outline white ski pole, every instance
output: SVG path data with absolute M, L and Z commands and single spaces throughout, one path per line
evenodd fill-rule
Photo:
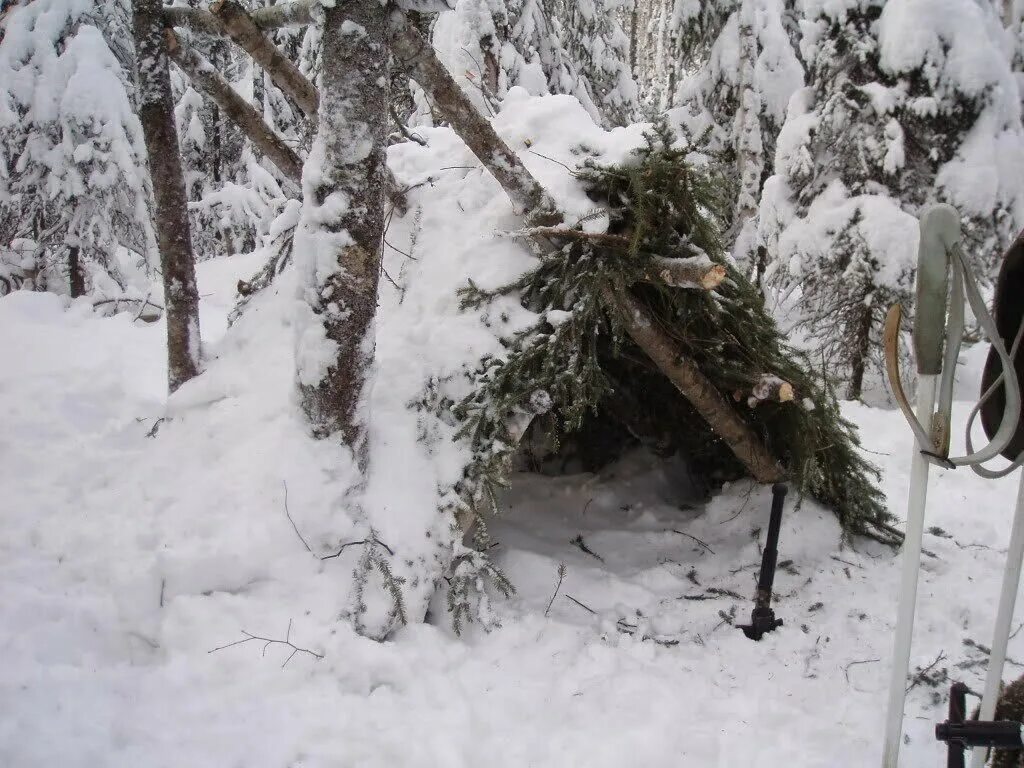
M 910 661 L 930 461 L 925 452 L 933 453 L 937 448 L 933 435 L 933 422 L 938 380 L 943 371 L 950 269 L 948 249 L 960 240 L 960 217 L 950 206 L 938 205 L 927 209 L 921 216 L 913 339 L 918 373 L 918 387 L 916 420 L 907 414 L 915 436 L 912 458 L 906 527 L 902 554 L 900 592 L 889 689 L 882 768 L 897 768 L 906 694 L 906 677 Z M 909 410 L 899 376 L 897 345 L 899 326 L 899 310 L 887 322 L 887 364 L 894 393 L 906 414 Z M 938 425 L 944 434 L 948 434 L 948 423 L 944 417 Z
M 903 713 L 906 694 L 906 674 L 909 667 L 922 543 L 930 464 L 915 439 L 912 456 L 907 521 L 902 556 L 901 586 L 889 690 L 883 764 L 884 768 L 897 768 L 902 733 Z M 930 430 L 936 394 L 937 375 L 921 375 L 918 380 L 918 394 L 917 417 L 924 427 Z
M 997 613 L 986 680 L 979 717 L 981 721 L 993 720 L 1005 661 L 1007 648 L 1024 557 L 1024 473 L 1021 473 L 1017 499 Z M 982 768 L 985 762 L 987 749 L 975 748 L 972 753 L 971 768 Z

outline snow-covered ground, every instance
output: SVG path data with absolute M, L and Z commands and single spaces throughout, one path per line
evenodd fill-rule
M 406 627 L 385 644 L 363 640 L 337 619 L 351 563 L 311 558 L 288 518 L 317 552 L 348 536 L 350 521 L 309 511 L 331 506 L 340 451 L 306 438 L 291 398 L 290 330 L 257 318 L 277 305 L 259 303 L 225 336 L 235 281 L 258 267 L 257 256 L 201 264 L 202 317 L 211 360 L 205 383 L 171 400 L 170 418 L 147 437 L 164 408 L 163 324 L 132 323 L 130 313 L 102 319 L 82 300 L 67 308 L 56 295 L 17 292 L 0 300 L 0 531 L 0 766 L 40 766 L 510 766 L 867 766 L 878 762 L 899 559 L 867 542 L 843 547 L 833 515 L 809 503 L 787 516 L 782 533 L 777 612 L 786 625 L 756 645 L 728 624 L 748 618 L 768 492 L 738 483 L 710 501 L 693 498 L 683 466 L 634 455 L 596 476 L 518 477 L 493 528 L 496 558 L 519 590 L 514 599 L 494 603 L 504 626 L 488 634 L 475 625 L 457 638 L 438 597 L 429 624 Z M 1013 479 L 988 484 L 961 470 L 935 472 L 926 548 L 913 662 L 936 673 L 980 686 L 983 656 L 965 640 L 988 644 L 1015 487 Z M 845 412 L 858 423 L 896 511 L 906 495 L 909 435 L 898 413 L 850 404 Z M 931 733 L 949 681 L 921 684 L 909 693 L 905 766 L 944 765 Z M 320 656 L 257 640 L 210 652 L 251 634 L 284 640 L 289 629 L 291 642 Z M 1024 659 L 1024 632 L 1011 642 L 1010 657 Z M 567 570 L 554 600 L 560 562 Z

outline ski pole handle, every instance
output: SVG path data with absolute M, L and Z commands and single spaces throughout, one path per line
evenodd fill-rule
M 913 341 L 918 373 L 924 375 L 938 375 L 942 372 L 944 347 L 947 323 L 947 295 L 949 288 L 950 258 L 949 251 L 961 239 L 961 227 L 959 214 L 953 207 L 946 204 L 937 204 L 927 208 L 920 218 L 920 232 Z

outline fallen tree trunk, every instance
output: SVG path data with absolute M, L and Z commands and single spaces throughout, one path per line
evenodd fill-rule
M 607 289 L 602 297 L 607 306 L 618 314 L 619 318 L 629 335 L 691 404 L 716 434 L 720 436 L 757 481 L 764 483 L 778 482 L 784 475 L 783 469 L 746 422 L 739 415 L 692 360 L 682 354 L 669 338 L 658 329 L 653 317 L 629 292 Z
M 284 176 L 297 186 L 301 186 L 302 160 L 267 124 L 256 110 L 235 91 L 232 87 L 201 54 L 184 44 L 173 32 L 167 31 L 168 51 L 171 58 L 200 90 L 213 100 L 252 142 L 254 146 L 272 162 Z

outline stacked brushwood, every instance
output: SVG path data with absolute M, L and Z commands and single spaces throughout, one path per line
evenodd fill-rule
M 605 458 L 639 441 L 662 453 L 681 453 L 695 473 L 716 485 L 750 475 L 764 482 L 789 479 L 798 489 L 836 511 L 846 534 L 868 536 L 893 545 L 900 541 L 877 485 L 878 471 L 860 455 L 855 427 L 842 417 L 834 395 L 803 354 L 786 344 L 755 288 L 727 262 L 719 237 L 722 183 L 705 167 L 691 164 L 665 127 L 656 128 L 631 163 L 616 167 L 584 166 L 576 173 L 608 224 L 605 232 L 587 232 L 579 228 L 539 226 L 512 233 L 531 242 L 539 258 L 537 266 L 513 282 L 490 292 L 471 284 L 463 292 L 464 307 L 478 307 L 501 295 L 514 295 L 540 318 L 535 325 L 504 340 L 506 354 L 481 360 L 474 393 L 450 408 L 475 452 L 459 494 L 479 513 L 506 477 L 510 461 L 528 425 L 547 431 L 547 443 L 557 447 L 579 435 L 605 446 Z M 693 376 L 705 399 L 694 398 Z

